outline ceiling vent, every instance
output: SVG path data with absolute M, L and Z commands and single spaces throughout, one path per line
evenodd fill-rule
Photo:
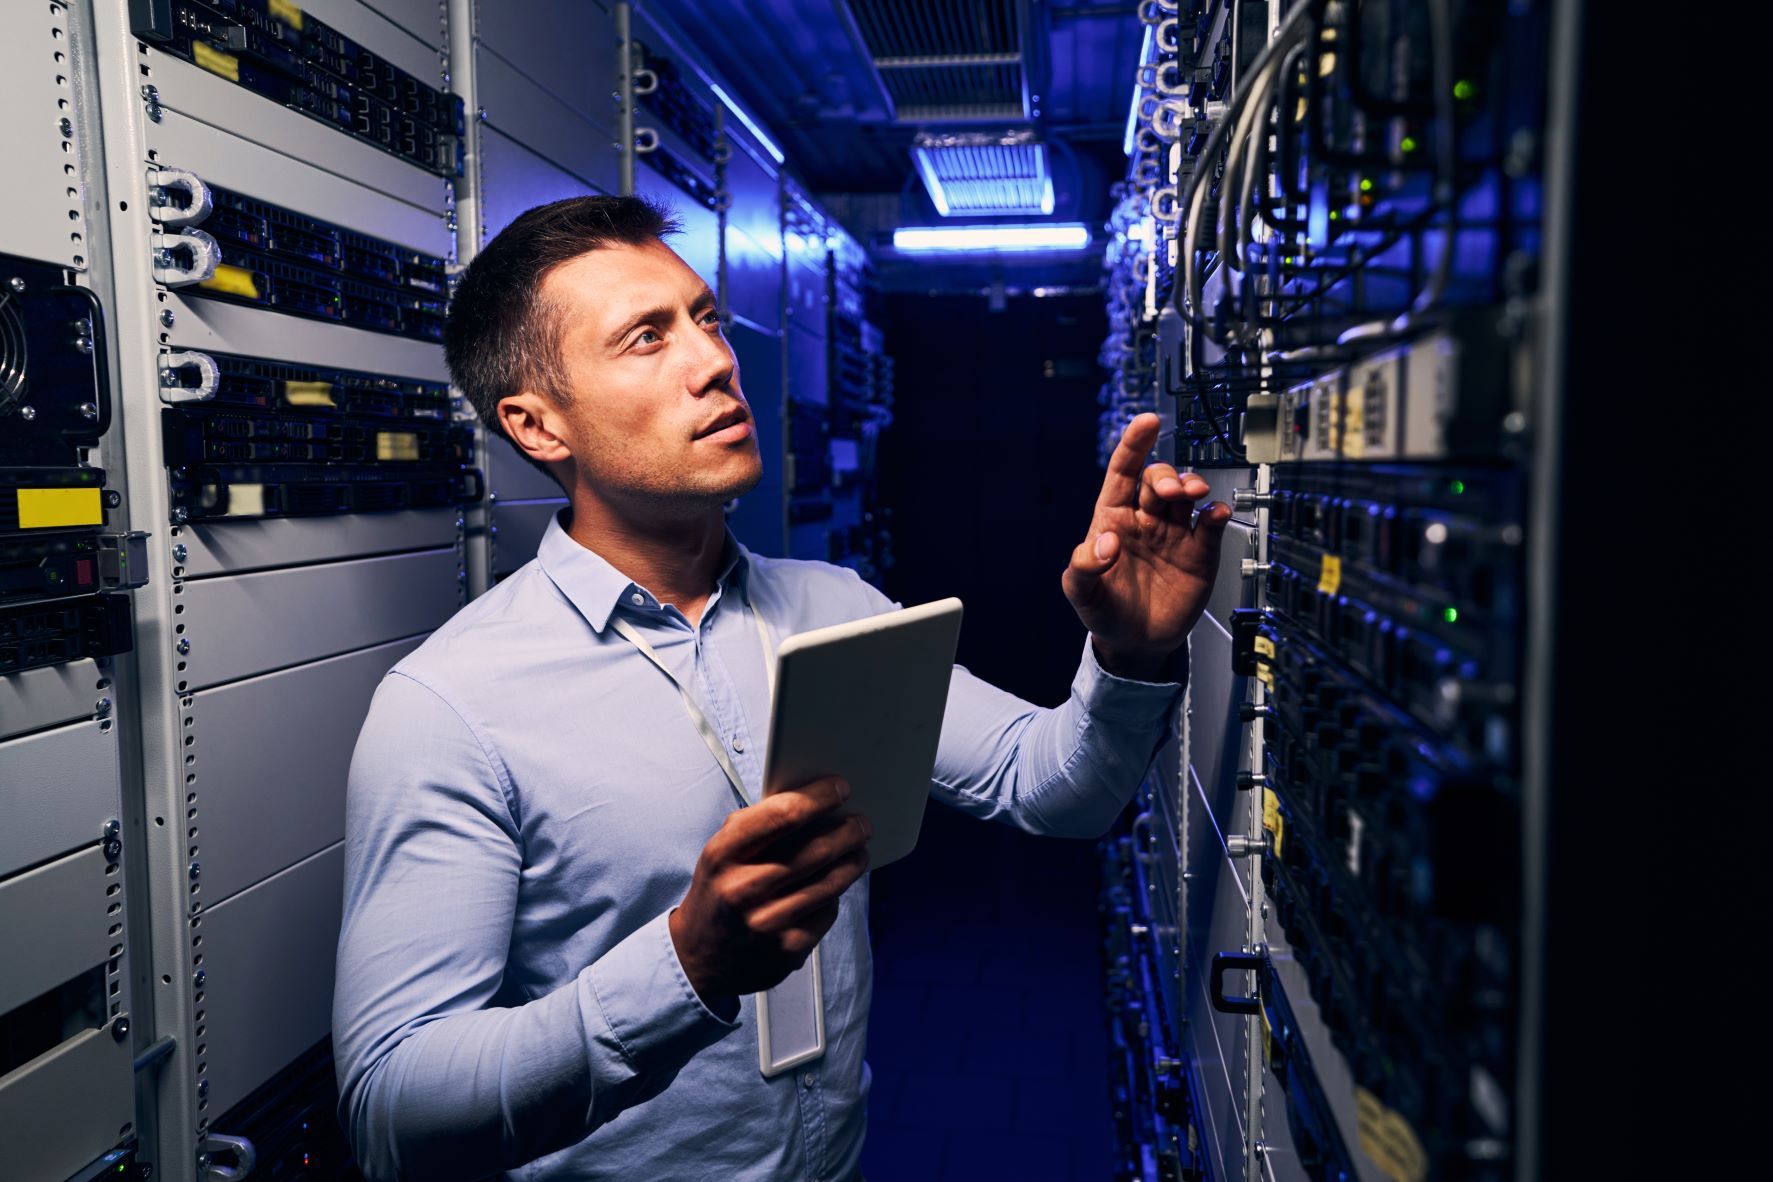
M 1025 119 L 1029 109 L 1024 50 L 1025 0 L 845 0 L 900 122 L 923 123 Z
M 1054 195 L 1047 149 L 1031 129 L 1005 132 L 921 133 L 915 139 L 911 154 L 938 213 L 944 216 L 1045 215 L 1053 213 Z

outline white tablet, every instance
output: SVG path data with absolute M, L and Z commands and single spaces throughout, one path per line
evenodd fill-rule
M 852 789 L 843 811 L 865 814 L 873 824 L 869 867 L 876 868 L 909 854 L 916 844 L 928 795 L 952 672 L 962 614 L 961 601 L 953 598 L 792 636 L 779 648 L 765 767 L 765 796 L 829 776 L 843 777 Z M 760 1072 L 769 1079 L 822 1056 L 826 1048 L 821 964 L 817 947 L 804 966 L 756 999 Z
M 869 847 L 871 870 L 908 855 L 916 844 L 929 791 L 962 619 L 962 601 L 951 598 L 791 636 L 779 648 L 763 786 L 766 795 L 828 776 L 843 777 L 852 790 L 844 811 L 866 815 L 874 828 Z

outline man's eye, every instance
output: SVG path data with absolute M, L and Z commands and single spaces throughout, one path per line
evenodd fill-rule
M 711 310 L 702 316 L 702 324 L 708 325 L 718 326 L 720 321 L 719 310 Z
M 662 339 L 657 333 L 652 330 L 643 330 L 637 337 L 635 343 L 638 345 L 645 345 L 657 342 Z

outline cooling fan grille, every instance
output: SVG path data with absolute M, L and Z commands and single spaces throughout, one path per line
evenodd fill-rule
M 27 349 L 24 316 L 18 300 L 11 291 L 0 287 L 0 414 L 9 413 L 22 397 L 27 385 Z

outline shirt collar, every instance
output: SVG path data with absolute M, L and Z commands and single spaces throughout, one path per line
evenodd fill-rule
M 575 540 L 561 525 L 559 513 L 550 518 L 537 552 L 538 561 L 544 572 L 574 605 L 596 633 L 602 634 L 617 608 L 624 607 L 643 612 L 660 610 L 659 600 L 647 589 L 635 583 L 599 554 Z M 743 586 L 750 567 L 750 553 L 728 530 L 717 580 L 717 587 Z

